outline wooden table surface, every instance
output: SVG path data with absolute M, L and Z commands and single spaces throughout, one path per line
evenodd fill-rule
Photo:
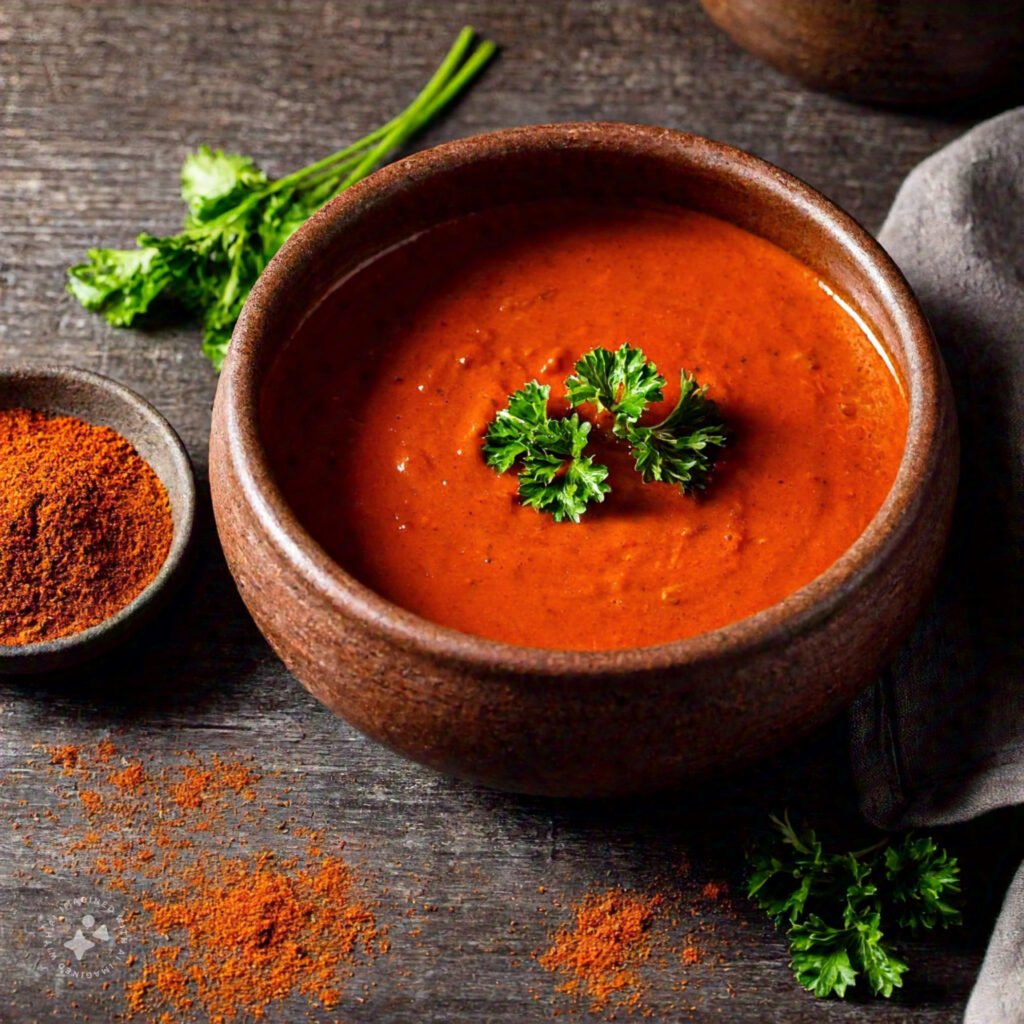
M 216 381 L 192 325 L 125 332 L 84 311 L 64 292 L 64 270 L 92 245 L 128 245 L 139 230 L 172 231 L 182 217 L 176 175 L 185 152 L 203 142 L 254 155 L 272 173 L 284 173 L 368 131 L 408 101 L 464 22 L 499 41 L 503 54 L 472 94 L 418 144 L 524 123 L 580 119 L 622 119 L 690 129 L 749 149 L 806 179 L 876 230 L 902 178 L 914 164 L 988 112 L 980 107 L 926 114 L 867 109 L 802 90 L 740 51 L 710 25 L 695 2 L 495 0 L 408 3 L 403 0 L 305 0 L 194 4 L 33 0 L 0 8 L 0 359 L 70 363 L 112 375 L 151 399 L 175 425 L 192 453 L 203 497 L 198 560 L 184 591 L 140 640 L 91 666 L 60 679 L 6 679 L 0 688 L 0 1021 L 110 1020 L 110 995 L 85 982 L 67 990 L 41 949 L 39 921 L 67 899 L 92 893 L 96 882 L 60 868 L 41 874 L 37 863 L 59 827 L 44 817 L 32 830 L 32 846 L 10 823 L 55 805 L 54 782 L 34 744 L 90 743 L 112 733 L 124 752 L 170 763 L 181 750 L 242 753 L 290 781 L 299 818 L 357 846 L 375 886 L 394 903 L 415 899 L 446 909 L 412 942 L 412 926 L 395 910 L 391 948 L 365 1001 L 343 1005 L 344 1020 L 385 1022 L 542 1021 L 569 1009 L 532 957 L 582 893 L 607 886 L 670 889 L 686 904 L 707 880 L 728 880 L 735 898 L 705 909 L 726 963 L 694 969 L 685 999 L 678 996 L 681 965 L 653 969 L 650 1001 L 658 1018 L 758 1022 L 959 1020 L 1012 857 L 991 822 L 951 831 L 945 837 L 962 855 L 972 896 L 966 929 L 908 950 L 913 974 L 893 1001 L 816 1001 L 792 982 L 783 942 L 740 895 L 743 844 L 769 813 L 786 807 L 844 838 L 859 830 L 841 722 L 751 776 L 696 794 L 623 805 L 565 804 L 500 795 L 439 777 L 392 756 L 332 717 L 289 676 L 252 625 L 225 570 L 209 513 L 206 474 L 209 414 Z M 274 849 L 285 840 L 269 828 L 251 840 Z M 269 1020 L 307 1019 L 291 1009 L 271 1012 Z

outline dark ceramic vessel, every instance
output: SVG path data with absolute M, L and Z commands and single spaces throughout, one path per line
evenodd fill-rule
M 1024 71 L 1024 0 L 701 0 L 712 20 L 739 44 L 772 65 L 813 88 L 879 104 L 924 105 L 972 96 L 997 86 L 1019 85 Z
M 0 673 L 35 673 L 68 668 L 111 649 L 151 618 L 163 604 L 181 575 L 192 534 L 196 496 L 192 469 L 186 450 L 172 427 L 152 405 L 123 385 L 99 374 L 69 367 L 24 365 L 0 367 L 0 408 L 30 408 L 53 415 L 72 415 L 95 425 L 108 426 L 126 438 L 155 471 L 168 493 L 173 520 L 173 536 L 169 553 L 158 574 L 134 600 L 110 618 L 82 632 L 44 642 L 15 646 L 0 645 Z
M 874 676 L 904 638 L 932 586 L 948 532 L 957 472 L 957 437 L 949 386 L 926 321 L 902 276 L 877 244 L 855 222 L 802 182 L 749 155 L 702 138 L 659 128 L 613 124 L 565 124 L 509 130 L 443 145 L 391 165 L 340 196 L 299 231 L 272 262 L 255 287 L 236 328 L 216 397 L 211 445 L 211 486 L 220 537 L 240 591 L 258 625 L 283 660 L 314 695 L 369 736 L 432 768 L 502 788 L 551 795 L 614 795 L 663 789 L 702 780 L 778 750 L 833 715 Z M 266 371 L 301 319 L 341 277 L 374 254 L 439 221 L 496 204 L 569 195 L 608 201 L 653 200 L 700 209 L 765 237 L 797 256 L 838 289 L 884 340 L 908 387 L 911 418 L 906 450 L 891 494 L 864 534 L 829 571 L 775 607 L 711 633 L 656 647 L 595 653 L 530 649 L 492 642 L 432 624 L 384 600 L 331 560 L 297 521 L 268 467 L 260 437 L 259 402 Z

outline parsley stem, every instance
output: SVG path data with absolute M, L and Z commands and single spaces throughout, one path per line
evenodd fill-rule
M 483 40 L 451 79 L 447 83 L 441 93 L 429 106 L 416 125 L 417 130 L 431 120 L 450 102 L 459 95 L 468 84 L 483 68 L 497 51 L 497 45 L 492 40 Z
M 336 177 L 343 172 L 348 172 L 331 194 L 335 195 L 371 172 L 389 153 L 431 122 L 443 108 L 460 94 L 497 51 L 491 40 L 482 40 L 465 60 L 466 55 L 475 35 L 473 28 L 464 27 L 444 59 L 426 85 L 404 111 L 384 125 L 345 148 L 274 182 L 271 191 L 299 184 L 307 188 L 318 181 Z
M 852 852 L 850 856 L 858 859 L 868 856 L 885 848 L 891 844 L 892 840 L 890 836 L 885 836 L 877 842 L 857 851 Z
M 206 230 L 227 225 L 244 217 L 251 208 L 268 196 L 291 186 L 309 188 L 335 181 L 340 174 L 347 172 L 344 178 L 320 199 L 325 202 L 370 173 L 395 149 L 424 127 L 471 82 L 496 52 L 497 46 L 490 40 L 483 40 L 459 67 L 475 35 L 474 30 L 468 26 L 463 29 L 428 83 L 404 111 L 384 125 L 339 151 L 281 178 L 276 179 L 206 225 Z
M 392 127 L 373 150 L 366 154 L 337 187 L 336 194 L 360 180 L 382 162 L 390 152 L 397 148 L 433 118 L 443 105 L 455 96 L 490 57 L 494 51 L 494 43 L 484 42 L 465 65 L 469 68 L 468 76 L 457 71 L 474 36 L 473 30 L 467 26 L 461 32 L 446 57 L 425 87 L 404 112 L 391 123 Z

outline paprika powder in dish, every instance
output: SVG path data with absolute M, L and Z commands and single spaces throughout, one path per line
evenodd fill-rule
M 73 416 L 51 416 L 29 408 L 0 409 L 0 579 L 0 645 L 11 646 L 39 643 L 78 633 L 110 618 L 136 598 L 156 576 L 167 557 L 173 536 L 173 522 L 168 493 L 154 470 L 125 438 L 109 427 L 93 425 Z

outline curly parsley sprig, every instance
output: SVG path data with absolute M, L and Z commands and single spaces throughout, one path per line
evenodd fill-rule
M 680 377 L 680 397 L 673 411 L 660 423 L 650 426 L 616 422 L 616 432 L 630 444 L 636 467 L 646 482 L 660 482 L 678 486 L 684 495 L 696 490 L 705 490 L 719 451 L 727 443 L 727 433 L 714 402 L 706 397 L 707 386 L 700 386 L 692 375 L 683 370 Z
M 567 399 L 574 408 L 587 403 L 593 404 L 599 412 L 607 410 L 615 416 L 616 426 L 637 421 L 649 403 L 664 400 L 663 389 L 666 382 L 653 363 L 648 361 L 642 349 L 624 343 L 614 352 L 602 347 L 595 348 L 580 358 L 574 368 L 575 372 L 565 380 Z
M 748 895 L 788 934 L 792 970 L 800 984 L 820 997 L 843 996 L 863 976 L 874 995 L 888 998 L 901 984 L 909 966 L 896 956 L 887 935 L 892 931 L 912 936 L 923 930 L 960 923 L 960 912 L 955 905 L 960 892 L 958 862 L 930 838 L 911 835 L 898 839 L 885 839 L 867 849 L 849 853 L 828 853 L 813 830 L 796 831 L 787 815 L 771 818 L 778 835 L 772 844 L 758 848 L 749 855 Z
M 590 422 L 581 422 L 577 414 L 561 419 L 550 418 L 546 412 L 551 387 L 532 381 L 510 396 L 508 406 L 499 411 L 486 434 L 483 449 L 487 464 L 503 473 L 520 464 L 518 491 L 524 504 L 539 511 L 551 513 L 556 523 L 567 519 L 577 523 L 591 500 L 601 502 L 610 489 L 606 481 L 608 470 L 606 466 L 594 464 L 592 456 L 583 456 L 591 426 Z
M 494 54 L 496 46 L 489 40 L 476 41 L 472 28 L 464 28 L 434 75 L 408 108 L 389 122 L 349 146 L 287 176 L 271 180 L 250 158 L 204 147 L 186 158 L 181 173 L 181 193 L 188 209 L 182 231 L 174 236 L 138 235 L 136 249 L 90 249 L 86 261 L 68 270 L 68 290 L 88 309 L 102 314 L 113 326 L 131 326 L 159 300 L 171 300 L 204 323 L 203 351 L 218 370 L 225 358 L 234 324 L 254 283 L 275 253 L 297 228 L 329 200 L 373 172 L 465 90 Z
M 706 389 L 684 370 L 681 375 L 680 397 L 672 413 L 657 425 L 643 426 L 638 422 L 651 402 L 663 401 L 665 380 L 641 349 L 625 344 L 613 352 L 600 346 L 582 356 L 565 382 L 566 396 L 572 407 L 590 404 L 600 413 L 606 411 L 613 416 L 612 435 L 628 443 L 643 481 L 677 484 L 684 495 L 705 488 L 719 449 L 727 442 L 727 433 L 714 403 L 705 397 Z M 485 434 L 483 449 L 486 463 L 502 474 L 520 465 L 519 492 L 524 504 L 552 514 L 556 521 L 579 521 L 591 501 L 601 502 L 610 489 L 606 481 L 608 468 L 583 455 L 592 424 L 580 421 L 577 412 L 562 420 L 549 417 L 546 410 L 551 388 L 534 380 L 510 396 L 507 407 L 499 411 Z
M 719 449 L 727 443 L 727 433 L 714 402 L 706 397 L 707 388 L 698 384 L 695 378 L 684 370 L 680 376 L 680 397 L 673 411 L 659 424 L 643 426 L 637 423 L 650 402 L 661 401 L 666 382 L 641 349 L 625 344 L 613 353 L 603 348 L 595 348 L 577 362 L 574 374 L 566 380 L 567 397 L 571 405 L 593 404 L 598 411 L 607 410 L 614 415 L 613 434 L 629 443 L 636 467 L 646 482 L 660 482 L 678 486 L 684 495 L 706 488 Z

